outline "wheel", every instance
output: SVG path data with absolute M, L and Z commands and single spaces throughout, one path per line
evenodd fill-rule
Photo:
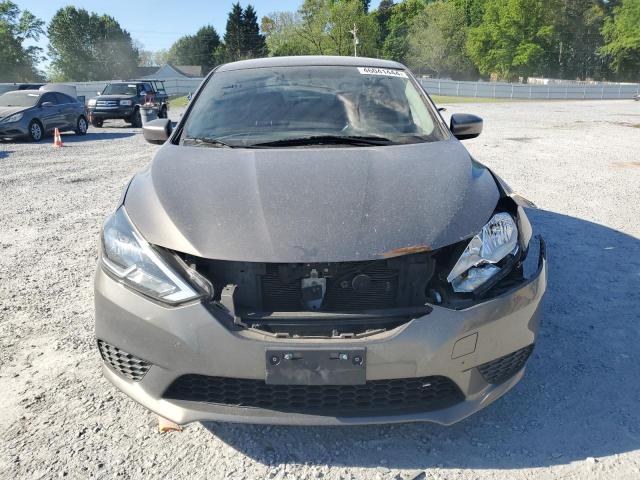
M 84 116 L 80 116 L 77 121 L 77 124 L 75 129 L 74 130 L 77 135 L 85 135 L 87 132 L 88 126 L 86 118 Z
M 29 126 L 29 135 L 31 139 L 35 142 L 39 142 L 42 138 L 44 134 L 44 130 L 42 124 L 37 120 L 33 120 Z
M 98 118 L 93 117 L 91 124 L 95 127 L 97 128 L 101 128 L 103 125 L 103 120 Z
M 132 115 L 129 120 L 129 123 L 131 123 L 132 127 L 136 128 L 140 128 L 142 125 L 142 121 L 141 114 L 139 110 L 140 109 L 136 109 L 134 113 Z
M 168 117 L 167 106 L 163 104 L 158 115 L 158 118 L 163 118 L 163 119 Z

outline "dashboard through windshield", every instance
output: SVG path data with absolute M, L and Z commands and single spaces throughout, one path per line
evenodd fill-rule
M 297 66 L 293 67 L 258 68 L 215 73 L 198 96 L 185 123 L 181 139 L 183 144 L 211 145 L 228 147 L 293 146 L 322 143 L 339 144 L 345 143 L 354 146 L 400 144 L 443 140 L 445 136 L 437 115 L 415 83 L 404 70 L 348 66 Z

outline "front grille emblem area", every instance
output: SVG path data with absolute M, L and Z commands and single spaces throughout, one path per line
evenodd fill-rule
M 312 269 L 308 278 L 303 278 L 301 282 L 303 306 L 309 310 L 319 310 L 322 306 L 326 290 L 326 278 L 319 278 L 316 268 Z

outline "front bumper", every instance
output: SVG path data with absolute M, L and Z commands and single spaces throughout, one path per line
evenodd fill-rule
M 271 424 L 338 425 L 427 421 L 448 425 L 461 420 L 493 402 L 517 383 L 524 373 L 523 368 L 498 384 L 488 383 L 477 368 L 535 343 L 540 319 L 540 303 L 546 287 L 546 260 L 542 242 L 537 271 L 521 285 L 509 292 L 467 309 L 456 311 L 436 306 L 431 313 L 388 332 L 368 338 L 343 340 L 279 339 L 249 331 L 231 331 L 223 326 L 203 304 L 197 303 L 171 308 L 150 302 L 118 283 L 98 268 L 95 281 L 96 337 L 152 364 L 140 381 L 129 380 L 104 364 L 104 375 L 118 388 L 150 410 L 179 424 L 205 420 Z M 331 416 L 169 399 L 163 397 L 169 386 L 181 376 L 191 374 L 242 379 L 265 380 L 265 348 L 328 347 L 367 347 L 367 381 L 435 376 L 446 377 L 455 383 L 465 397 L 463 401 L 435 410 L 404 414 L 365 416 Z
M 7 123 L 0 123 L 0 138 L 19 138 L 29 136 L 29 124 L 22 121 Z
M 119 107 L 93 107 L 87 109 L 89 116 L 100 119 L 104 120 L 109 119 L 126 119 L 130 117 L 134 113 L 135 107 L 133 106 L 123 107 L 117 106 Z

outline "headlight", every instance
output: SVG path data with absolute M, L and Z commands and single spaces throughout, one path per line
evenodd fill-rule
M 95 106 L 97 102 L 97 99 L 93 98 L 88 100 L 88 106 Z
M 123 106 L 131 106 L 132 104 L 132 100 L 120 100 L 120 105 Z
M 447 277 L 447 281 L 452 284 L 454 291 L 459 292 L 471 292 L 487 281 L 501 269 L 494 265 L 510 254 L 515 254 L 518 249 L 518 232 L 516 224 L 509 213 L 496 213 L 483 228 L 481 232 L 472 238 L 459 259 Z
M 102 237 L 102 246 L 103 250 L 102 261 L 105 268 L 123 282 L 132 288 L 152 298 L 173 304 L 180 303 L 197 298 L 201 295 L 178 275 L 137 231 L 129 219 L 124 208 L 120 208 L 105 221 Z
M 23 117 L 23 113 L 17 113 L 13 115 L 4 119 L 3 122 L 4 123 L 11 123 L 20 121 Z

